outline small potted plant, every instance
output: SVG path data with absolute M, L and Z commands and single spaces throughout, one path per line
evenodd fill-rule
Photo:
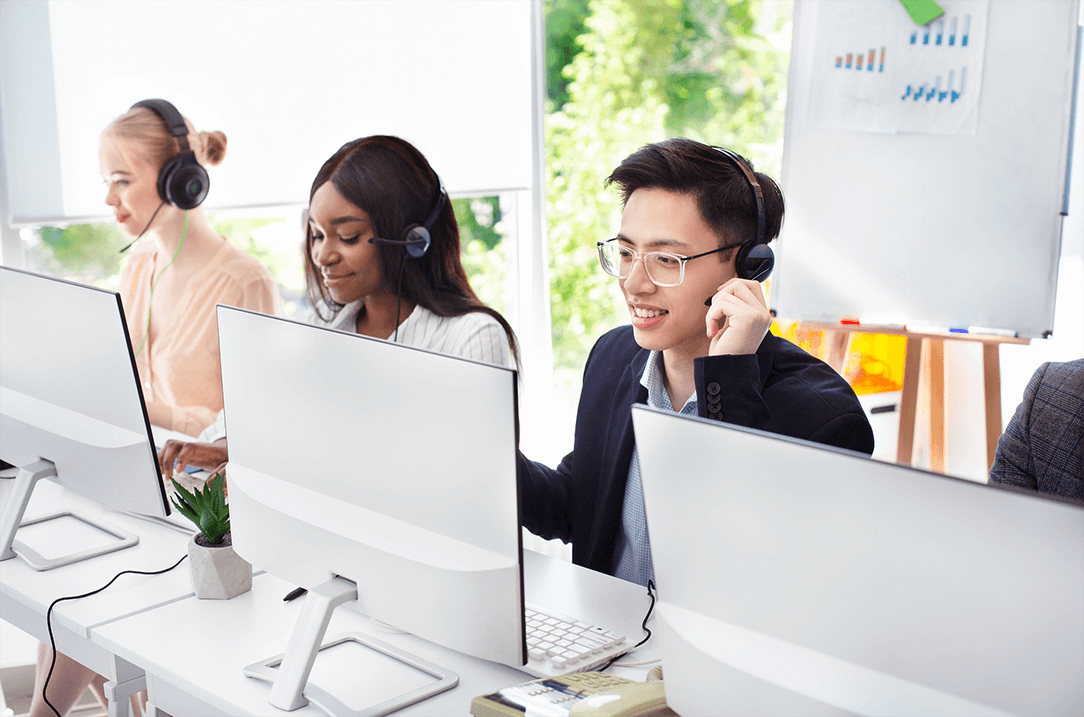
M 194 523 L 198 529 L 188 546 L 191 579 L 196 596 L 202 599 L 229 599 L 250 590 L 252 582 L 252 566 L 234 552 L 230 531 L 229 507 L 226 501 L 225 479 L 222 473 L 215 473 L 202 490 L 194 488 L 191 492 L 171 478 L 177 494 L 171 501 L 180 513 Z

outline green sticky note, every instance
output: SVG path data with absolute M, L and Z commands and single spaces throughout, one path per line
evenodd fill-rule
M 943 9 L 933 0 L 899 0 L 909 14 L 913 21 L 920 25 L 925 25 L 944 14 Z

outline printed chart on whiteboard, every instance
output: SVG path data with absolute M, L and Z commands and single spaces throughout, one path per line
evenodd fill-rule
M 945 13 L 925 26 L 915 24 L 898 0 L 848 0 L 821 4 L 818 19 L 810 113 L 820 127 L 884 133 L 899 132 L 975 136 L 977 129 L 990 0 L 940 0 Z

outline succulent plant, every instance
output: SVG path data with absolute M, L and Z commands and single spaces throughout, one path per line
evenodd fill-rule
M 178 494 L 171 499 L 173 504 L 182 515 L 194 523 L 209 544 L 221 545 L 223 537 L 230 529 L 229 507 L 226 502 L 225 487 L 225 479 L 223 473 L 215 473 L 202 490 L 197 488 L 192 491 L 187 490 L 174 479 L 170 478 Z

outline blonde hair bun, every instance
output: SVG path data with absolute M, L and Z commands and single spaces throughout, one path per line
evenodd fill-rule
M 223 132 L 219 131 L 199 132 L 200 143 L 203 149 L 203 157 L 201 161 L 211 166 L 216 166 L 220 164 L 225 156 L 227 145 L 227 137 Z

